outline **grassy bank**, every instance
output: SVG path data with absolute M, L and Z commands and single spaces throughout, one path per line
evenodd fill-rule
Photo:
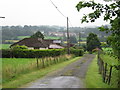
M 77 58 L 72 59 L 59 63 L 52 65 L 51 65 L 48 67 L 34 70 L 34 71 L 24 74 L 24 73 L 19 75 L 12 79 L 10 79 L 12 80 L 4 83 L 3 84 L 3 88 L 17 88 L 23 86 L 21 85 L 25 85 L 25 84 L 35 80 L 39 78 L 41 78 L 50 72 L 51 72 L 64 67 L 71 63 L 76 61 L 77 60 L 81 58 L 79 57 L 75 57 Z
M 97 62 L 97 56 L 92 62 L 90 66 L 89 67 L 86 77 L 85 81 L 87 89 L 88 88 L 112 88 L 110 86 L 104 83 L 103 83 L 102 78 L 103 77 L 99 74 Z

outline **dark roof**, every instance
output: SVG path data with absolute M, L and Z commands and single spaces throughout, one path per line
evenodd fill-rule
M 24 45 L 28 47 L 38 47 L 45 48 L 49 46 L 50 43 L 51 45 L 52 41 L 50 40 L 46 41 L 48 40 L 43 40 L 40 38 L 25 38 L 21 40 L 20 41 L 15 43 L 10 46 L 11 47 L 17 45 Z

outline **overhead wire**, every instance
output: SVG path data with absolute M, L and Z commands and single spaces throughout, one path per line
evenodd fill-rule
M 71 26 L 72 28 L 73 26 L 71 22 L 70 19 L 68 19 L 69 23 Z
M 60 14 L 66 18 L 67 18 L 58 8 L 53 2 L 54 1 L 50 0 L 53 5 L 58 11 Z
M 58 8 L 54 3 L 52 0 L 49 1 L 53 4 L 53 5 L 63 17 L 67 18 Z M 68 19 L 68 20 L 70 24 L 71 27 L 73 27 L 73 26 L 69 18 Z

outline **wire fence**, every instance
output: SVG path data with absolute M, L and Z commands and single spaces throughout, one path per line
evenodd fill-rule
M 120 65 L 111 65 L 106 62 L 104 62 L 103 57 L 102 59 L 101 54 L 106 54 L 104 52 L 99 50 L 98 53 L 98 61 L 97 61 L 99 68 L 99 72 L 102 76 L 103 82 L 109 84 L 107 85 L 111 85 L 111 80 L 113 76 L 114 75 L 112 75 L 114 71 L 113 70 L 113 69 L 117 71 L 118 71 L 118 73 L 116 74 L 120 74 L 119 73 L 119 69 L 120 71 L 119 67 Z M 117 75 L 118 76 L 117 83 L 119 87 L 120 82 L 118 81 L 120 81 L 119 78 L 120 80 L 119 75 Z

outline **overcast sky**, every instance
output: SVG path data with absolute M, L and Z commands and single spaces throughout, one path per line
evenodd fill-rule
M 5 19 L 0 19 L 0 24 L 4 26 L 7 25 L 11 26 L 12 25 L 53 25 L 66 26 L 66 18 L 60 14 L 57 10 L 52 4 L 50 1 L 51 0 L 0 0 L 0 16 L 5 16 Z M 95 23 L 91 23 L 85 24 L 87 23 L 80 24 L 81 20 L 80 20 L 83 15 L 83 14 L 87 14 L 87 13 L 91 12 L 91 9 L 82 9 L 79 13 L 75 7 L 80 0 L 52 0 L 59 10 L 67 17 L 69 17 L 71 24 L 68 26 L 74 26 L 72 27 L 78 26 L 76 27 L 93 26 L 98 26 L 108 24 L 105 22 L 101 20 L 103 19 L 98 19 Z M 98 1 L 102 3 L 104 3 L 100 0 L 96 0 Z

